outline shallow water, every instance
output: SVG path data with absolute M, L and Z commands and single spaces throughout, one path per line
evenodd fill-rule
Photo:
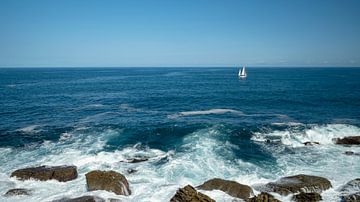
M 125 201 L 168 201 L 179 187 L 189 184 L 196 186 L 213 177 L 235 180 L 253 186 L 275 180 L 281 177 L 300 173 L 327 177 L 334 187 L 322 194 L 325 201 L 338 201 L 337 188 L 350 180 L 360 177 L 360 157 L 342 155 L 346 151 L 360 152 L 360 147 L 345 147 L 333 144 L 332 138 L 347 136 L 360 135 L 360 69 L 350 68 L 248 68 L 248 78 L 240 81 L 237 77 L 237 69 L 222 68 L 103 68 L 51 69 L 0 69 L 0 195 L 12 187 L 31 188 L 34 192 L 33 196 L 7 198 L 0 196 L 0 201 L 49 201 L 61 198 L 93 194 L 107 198 L 119 198 Z M 79 176 L 76 180 L 64 183 L 53 181 L 42 182 L 32 181 L 22 182 L 9 177 L 13 170 L 29 166 L 70 164 L 78 166 Z M 119 196 L 105 191 L 87 192 L 84 174 L 95 169 L 114 170 L 124 174 L 129 181 L 132 192 L 131 196 Z M 230 201 L 234 199 L 220 191 L 204 192 L 218 201 Z M 125 163 L 120 161 L 136 156 L 148 157 L 149 161 L 135 164 Z M 320 145 L 312 147 L 301 144 L 307 141 L 318 141 Z M 131 168 L 139 171 L 128 175 L 126 170 Z M 290 197 L 281 199 L 287 201 Z

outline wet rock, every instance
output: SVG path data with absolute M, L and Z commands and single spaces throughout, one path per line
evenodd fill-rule
M 322 198 L 320 194 L 315 192 L 311 193 L 307 193 L 302 192 L 298 194 L 297 194 L 292 197 L 292 201 L 293 200 L 296 202 L 318 202 L 318 201 L 322 200 Z
M 266 192 L 275 192 L 282 195 L 287 195 L 291 193 L 304 192 L 315 192 L 319 193 L 332 187 L 330 181 L 325 178 L 316 176 L 305 175 L 301 174 L 302 175 L 298 175 L 281 178 L 279 181 L 269 183 L 262 187 L 260 187 L 260 190 Z
M 123 201 L 119 199 L 109 198 L 108 197 L 108 201 L 111 202 L 121 202 Z
M 57 200 L 52 201 L 55 202 L 104 202 L 106 201 L 102 198 L 95 196 L 81 196 L 83 197 L 71 198 L 73 199 L 69 198 L 65 198 Z
M 274 198 L 274 196 L 270 194 L 263 192 L 258 195 L 254 197 L 247 199 L 246 202 L 282 202 Z
M 72 180 L 77 178 L 78 175 L 76 166 L 55 166 L 51 167 L 45 166 L 42 166 L 38 167 L 33 167 L 21 169 L 14 171 L 11 175 L 11 177 L 15 177 L 20 180 L 26 180 L 33 179 L 42 181 L 51 180 L 55 179 L 61 182 L 64 182 Z
M 7 197 L 19 195 L 31 195 L 31 193 L 32 191 L 28 189 L 21 188 L 17 188 L 15 189 L 11 189 L 7 191 L 7 192 L 3 195 Z
M 134 158 L 129 158 L 125 160 L 119 162 L 132 163 L 138 163 L 146 161 L 150 160 L 148 159 L 150 158 L 142 157 L 138 157 Z
M 114 171 L 103 171 L 95 170 L 97 171 L 92 171 L 86 174 L 86 177 L 87 187 L 89 191 L 98 190 L 104 190 L 112 192 L 119 195 L 130 195 L 131 193 L 127 179 L 121 174 Z
M 355 192 L 357 193 L 353 193 L 348 195 L 341 196 L 341 202 L 360 202 L 360 192 Z
M 210 198 L 210 197 L 195 190 L 196 189 L 189 185 L 179 189 L 176 193 L 170 200 L 170 202 L 214 202 L 216 201 Z
M 136 172 L 138 171 L 136 169 L 132 169 L 130 168 L 125 171 L 129 174 L 137 173 Z
M 350 136 L 346 137 L 340 138 L 335 138 L 334 140 L 336 144 L 347 145 L 360 145 L 360 136 Z
M 339 188 L 339 192 L 341 192 L 341 200 L 347 202 L 359 202 L 360 200 L 360 178 L 357 178 L 346 183 L 346 184 Z
M 311 142 L 310 141 L 302 143 L 306 146 L 311 146 L 318 145 L 321 143 L 317 142 Z
M 348 151 L 344 152 L 345 155 L 349 155 L 349 156 L 353 155 L 356 156 L 360 156 L 360 153 L 356 153 L 352 151 Z
M 230 195 L 231 196 L 243 199 L 246 199 L 253 195 L 253 190 L 249 186 L 238 183 L 238 182 L 220 179 L 219 178 L 215 178 L 210 180 L 209 180 L 196 188 L 198 188 L 204 190 L 220 190 Z

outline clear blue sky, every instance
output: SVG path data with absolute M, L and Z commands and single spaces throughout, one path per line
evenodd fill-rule
M 49 66 L 205 66 L 232 66 L 245 64 L 249 66 L 360 66 L 360 0 L 280 0 L 276 1 L 204 0 L 119 0 L 115 1 L 73 0 L 46 1 L 34 0 L 0 0 L 0 67 Z

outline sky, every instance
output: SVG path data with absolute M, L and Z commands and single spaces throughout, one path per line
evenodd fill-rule
M 0 67 L 188 67 L 229 67 L 246 65 L 251 66 L 305 66 L 360 67 L 360 1 L 356 0 L 249 0 L 134 0 L 57 0 L 0 0 Z

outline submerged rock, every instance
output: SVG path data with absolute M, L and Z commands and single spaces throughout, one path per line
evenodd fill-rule
M 347 151 L 343 153 L 346 155 L 352 156 L 350 155 L 356 156 L 360 156 L 360 153 L 356 153 L 352 151 Z
M 138 163 L 146 161 L 150 160 L 148 159 L 150 158 L 142 157 L 137 157 L 135 158 L 130 158 L 122 161 L 120 162 L 131 163 Z
M 282 195 L 287 195 L 291 193 L 304 192 L 315 192 L 319 193 L 332 187 L 330 181 L 325 178 L 316 176 L 305 175 L 301 174 L 302 175 L 298 175 L 281 178 L 279 181 L 269 183 L 262 187 L 260 187 L 261 191 L 270 192 L 274 192 L 278 193 Z
M 14 188 L 16 189 L 11 189 L 7 191 L 7 192 L 3 195 L 7 197 L 19 195 L 31 195 L 31 193 L 32 191 L 28 189 L 20 188 Z
M 97 171 L 92 171 L 86 174 L 86 177 L 87 187 L 89 191 L 100 190 L 104 190 L 112 192 L 119 195 L 130 195 L 131 193 L 127 179 L 121 174 L 114 171 L 103 171 L 95 170 Z
M 334 140 L 336 144 L 347 145 L 360 145 L 360 136 L 346 136 L 348 137 L 339 138 L 335 138 Z
M 247 199 L 246 202 L 282 202 L 278 200 L 272 195 L 264 192 L 262 192 L 260 193 L 260 194 L 254 197 Z
M 214 202 L 216 201 L 210 198 L 210 197 L 195 190 L 196 189 L 189 185 L 179 189 L 178 190 L 174 196 L 170 199 L 170 202 Z
M 197 187 L 197 188 L 205 190 L 220 190 L 230 195 L 231 196 L 243 199 L 246 199 L 253 195 L 253 190 L 249 186 L 238 183 L 238 182 L 220 179 L 219 178 L 215 178 L 210 180 L 209 180 Z
M 95 196 L 83 196 L 79 197 L 70 199 L 72 198 L 65 198 L 57 200 L 52 201 L 55 202 L 105 202 L 105 199 Z
M 129 174 L 131 174 L 136 173 L 138 170 L 130 168 L 125 171 Z
M 302 192 L 298 194 L 297 194 L 292 197 L 292 201 L 293 200 L 296 202 L 318 202 L 318 201 L 322 200 L 322 198 L 320 194 L 315 192 L 311 193 L 307 193 Z
M 51 167 L 45 166 L 42 166 L 38 167 L 33 167 L 21 169 L 14 171 L 11 175 L 11 177 L 15 177 L 20 180 L 26 180 L 33 179 L 42 181 L 51 180 L 55 179 L 61 182 L 64 182 L 72 180 L 77 178 L 78 175 L 76 166 L 55 166 Z
M 311 142 L 310 141 L 302 143 L 306 146 L 310 146 L 319 145 L 321 144 L 318 142 Z
M 360 200 L 360 178 L 357 178 L 346 183 L 344 186 L 340 187 L 339 191 L 341 192 L 341 200 L 345 202 L 359 202 Z

